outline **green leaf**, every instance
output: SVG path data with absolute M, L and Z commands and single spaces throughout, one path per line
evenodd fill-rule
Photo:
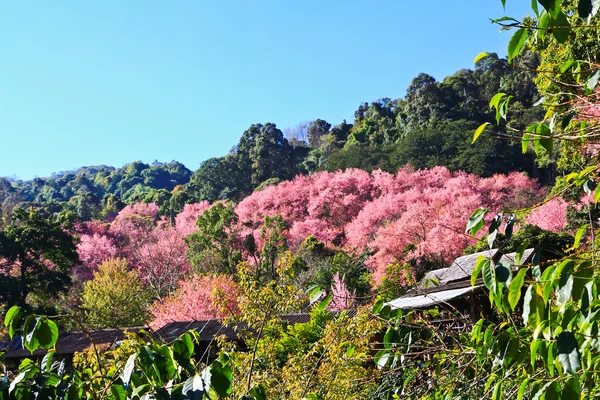
M 539 2 L 546 10 L 551 17 L 556 18 L 560 12 L 560 0 L 539 0 Z
M 521 292 L 524 282 L 525 276 L 527 272 L 527 269 L 521 268 L 513 280 L 511 281 L 508 292 L 508 298 L 509 304 L 512 310 L 514 310 L 519 301 L 521 296 Z
M 498 93 L 494 95 L 490 101 L 489 106 L 490 109 L 494 108 L 498 108 L 498 105 L 500 101 L 506 94 L 504 93 Z
M 529 144 L 531 140 L 531 134 L 526 132 L 526 133 L 523 134 L 521 142 L 522 148 L 522 153 L 525 154 L 529 146 Z
M 478 139 L 485 128 L 490 124 L 489 122 L 485 122 L 478 127 L 474 133 L 472 144 L 474 144 Z
M 522 257 L 524 253 L 524 252 L 529 246 L 529 241 L 525 241 L 521 243 L 518 245 L 515 255 L 515 264 L 520 266 L 523 262 Z
M 484 208 L 480 208 L 475 210 L 469 219 L 466 229 L 466 233 L 470 233 L 471 235 L 475 236 L 478 231 L 483 228 L 485 215 L 490 211 Z
M 590 92 L 594 90 L 600 78 L 600 70 L 597 70 L 591 75 L 586 83 L 586 87 L 585 85 L 586 90 Z
M 483 268 L 483 280 L 486 286 L 490 291 L 491 292 L 495 294 L 496 292 L 496 283 L 495 268 L 492 267 L 492 263 L 488 261 L 488 262 L 484 263 Z
M 224 365 L 220 361 L 216 360 L 211 364 L 210 369 L 211 374 L 210 383 L 214 389 L 221 398 L 225 398 L 231 393 L 233 380 L 232 370 L 229 364 Z
M 597 205 L 597 204 L 600 199 L 600 186 L 597 186 L 594 193 L 594 204 Z
M 505 238 L 506 240 L 510 240 L 512 236 L 514 224 L 515 222 L 515 218 L 514 214 L 507 218 L 507 220 L 505 230 Z
M 570 374 L 575 374 L 580 366 L 580 359 L 577 340 L 571 331 L 565 330 L 558 335 L 557 340 L 557 352 L 559 361 L 563 367 L 564 371 Z
M 575 235 L 575 239 L 572 248 L 575 249 L 579 247 L 584 234 L 587 229 L 589 225 L 590 224 L 584 224 L 578 229 Z
M 521 384 L 517 393 L 517 400 L 521 400 L 523 399 L 527 388 L 529 383 L 529 378 L 526 378 Z M 536 1 L 538 0 L 533 0 Z
M 377 314 L 380 312 L 384 304 L 384 303 L 383 299 L 377 299 L 372 308 L 372 313 L 376 315 Z
M 578 377 L 573 376 L 568 379 L 563 388 L 561 395 L 561 399 L 580 399 L 581 395 L 581 387 Z
M 111 384 L 110 389 L 111 393 L 116 400 L 126 400 L 127 398 L 127 392 L 123 385 L 115 384 Z
M 503 382 L 501 379 L 496 385 L 493 392 L 492 399 L 493 400 L 502 400 L 503 396 Z
M 30 316 L 25 320 L 24 327 L 24 331 L 23 346 L 32 353 L 39 348 L 40 343 L 38 338 L 37 331 L 40 323 L 41 317 Z
M 537 285 L 532 285 L 528 287 L 525 295 L 523 305 L 523 320 L 525 325 L 529 325 L 535 327 L 539 324 L 542 318 L 544 309 L 544 303 L 543 299 L 539 294 L 537 290 Z
M 388 350 L 380 350 L 375 354 L 374 359 L 375 362 L 378 368 L 379 369 L 383 369 L 387 365 L 391 358 L 391 355 Z
M 386 349 L 389 349 L 393 347 L 400 342 L 400 336 L 397 329 L 393 327 L 389 327 L 386 332 L 384 336 L 383 344 Z
M 511 281 L 512 277 L 512 270 L 511 265 L 503 261 L 504 262 L 500 262 L 495 266 L 494 271 L 496 277 L 496 281 L 499 283 L 503 284 L 507 284 Z
M 503 213 L 498 213 L 492 220 L 489 227 L 487 240 L 489 246 L 491 250 L 493 247 L 494 242 L 498 233 L 498 230 L 502 222 Z
M 41 320 L 38 326 L 37 333 L 40 348 L 47 349 L 53 347 L 58 339 L 58 327 L 53 321 L 49 320 L 44 317 Z
M 9 336 L 12 338 L 16 330 L 15 328 L 19 321 L 21 316 L 20 307 L 16 306 L 12 306 L 8 311 L 6 315 L 4 320 L 4 324 L 9 330 Z
M 565 15 L 560 9 L 558 15 L 555 17 L 551 16 L 550 18 L 549 25 L 553 27 L 552 33 L 555 38 L 560 44 L 564 44 L 568 40 L 569 34 L 569 29 L 570 25 Z
M 41 364 L 41 369 L 45 371 L 49 371 L 52 365 L 52 361 L 54 357 L 55 353 L 54 351 L 48 351 L 44 357 L 43 358 Z
M 508 47 L 508 61 L 509 63 L 519 54 L 523 47 L 528 37 L 528 31 L 523 28 L 519 28 L 513 35 L 510 40 Z
M 347 358 L 351 358 L 354 354 L 355 352 L 355 346 L 349 346 L 346 350 L 346 356 Z
M 561 278 L 561 282 L 559 282 L 559 288 L 556 299 L 558 303 L 562 305 L 566 304 L 569 299 L 570 299 L 573 287 L 573 277 L 570 273 L 567 275 L 563 275 Z
M 476 56 L 474 60 L 474 64 L 476 64 L 483 59 L 491 55 L 487 52 L 482 52 Z
M 324 311 L 331 302 L 333 297 L 331 293 L 321 300 L 317 306 L 317 310 L 320 312 Z
M 473 272 L 471 276 L 471 285 L 474 286 L 485 264 L 486 263 L 490 264 L 490 259 L 482 255 L 480 256 L 479 256 L 476 262 Z
M 541 340 L 535 339 L 531 342 L 530 347 L 530 361 L 532 368 L 535 368 L 535 364 L 537 356 L 537 354 L 539 347 L 544 344 Z
M 314 288 L 310 289 L 309 295 L 310 301 L 310 305 L 314 304 L 317 301 L 325 294 L 325 291 L 319 286 L 315 286 Z

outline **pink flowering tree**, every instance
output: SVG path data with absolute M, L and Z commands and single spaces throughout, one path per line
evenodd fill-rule
M 237 286 L 229 276 L 207 276 L 193 275 L 184 280 L 180 281 L 178 289 L 169 296 L 161 300 L 157 300 L 154 304 L 150 306 L 150 311 L 154 317 L 153 321 L 150 325 L 153 329 L 157 329 L 168 323 L 176 321 L 198 321 L 226 317 L 219 311 L 220 307 L 216 306 L 214 303 L 218 291 L 220 296 L 226 296 L 227 306 L 232 311 L 236 309 L 238 291 Z
M 85 281 L 93 278 L 93 274 L 97 271 L 97 267 L 108 259 L 117 258 L 120 252 L 113 239 L 105 235 L 95 233 L 91 235 L 85 234 L 80 236 L 80 241 L 77 246 L 77 251 L 81 264 L 74 268 L 74 275 L 81 280 Z
M 120 211 L 115 219 L 110 226 L 109 232 L 117 238 L 123 245 L 143 239 L 154 227 L 158 218 L 159 207 L 153 203 L 137 203 L 127 206 Z
M 569 203 L 562 199 L 557 197 L 548 201 L 541 206 L 534 209 L 527 217 L 526 221 L 528 224 L 535 225 L 542 229 L 552 231 L 557 233 L 563 231 L 567 225 L 567 220 L 566 213 Z
M 212 206 L 208 201 L 202 201 L 202 202 L 190 204 L 186 204 L 181 212 L 176 216 L 175 221 L 175 225 L 177 230 L 182 236 L 186 236 L 198 230 L 196 224 L 197 218 Z
M 339 272 L 337 272 L 333 277 L 331 289 L 332 299 L 329 305 L 329 309 L 332 311 L 340 311 L 351 308 L 354 305 L 355 295 L 348 290 L 345 283 L 345 275 L 340 276 Z
M 144 238 L 138 242 L 131 242 L 129 246 L 129 260 L 132 266 L 138 269 L 143 283 L 150 289 L 151 295 L 155 298 L 161 299 L 175 289 L 179 280 L 183 278 L 190 268 L 187 258 L 187 247 L 181 235 L 176 229 L 167 227 L 157 227 Z

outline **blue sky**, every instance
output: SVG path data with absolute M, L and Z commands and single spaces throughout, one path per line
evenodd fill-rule
M 527 0 L 508 0 L 505 13 L 499 0 L 367 1 L 350 0 L 258 1 L 105 1 L 5 2 L 0 8 L 0 122 L 1 136 L 0 175 L 28 179 L 85 165 L 107 164 L 119 167 L 137 159 L 145 162 L 179 160 L 194 171 L 204 159 L 226 154 L 251 123 L 275 122 L 280 129 L 318 118 L 337 124 L 345 119 L 351 122 L 359 103 L 385 97 L 402 97 L 411 80 L 421 71 L 440 79 L 462 68 L 472 67 L 472 60 L 480 51 L 494 51 L 505 56 L 510 33 L 500 33 L 488 20 L 505 15 L 521 16 L 527 12 Z

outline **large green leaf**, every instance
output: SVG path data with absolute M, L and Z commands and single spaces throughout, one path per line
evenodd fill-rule
M 520 28 L 514 33 L 509 42 L 508 49 L 508 61 L 511 62 L 519 54 L 523 47 L 528 37 L 528 32 L 525 28 Z
M 482 208 L 477 208 L 473 213 L 469 219 L 467 225 L 466 229 L 466 233 L 470 233 L 474 236 L 482 227 L 483 229 L 485 215 L 487 214 L 489 210 Z
M 558 359 L 564 369 L 564 371 L 570 374 L 575 374 L 580 367 L 580 357 L 578 347 L 578 343 L 574 335 L 571 331 L 566 330 L 561 332 L 557 338 L 557 351 Z
M 485 264 L 486 263 L 490 264 L 490 259 L 482 255 L 483 256 L 479 256 L 476 262 L 473 272 L 471 276 L 471 285 L 474 286 Z
M 21 316 L 20 307 L 16 306 L 12 306 L 8 311 L 6 315 L 4 320 L 4 324 L 9 330 L 9 334 L 11 338 L 12 338 L 16 330 L 16 327 L 19 322 Z
M 474 62 L 476 64 L 483 59 L 491 55 L 491 53 L 486 52 L 482 52 L 475 57 Z
M 491 292 L 495 294 L 496 292 L 496 280 L 495 269 L 493 266 L 491 262 L 487 262 L 483 264 L 483 279 L 484 283 L 486 286 L 490 291 Z
M 508 294 L 508 298 L 509 304 L 512 310 L 514 310 L 519 301 L 521 294 L 522 288 L 527 271 L 527 269 L 521 268 L 515 277 L 511 282 L 509 288 Z
M 500 262 L 495 266 L 495 270 L 494 272 L 496 277 L 496 281 L 501 284 L 508 285 L 512 279 L 512 269 L 510 264 L 505 262 Z
M 58 339 L 58 328 L 56 324 L 52 321 L 44 317 L 41 319 L 37 329 L 37 335 L 40 347 L 41 348 L 48 349 L 54 346 Z
M 568 379 L 564 386 L 561 394 L 561 398 L 566 400 L 567 399 L 579 399 L 581 396 L 581 386 L 578 377 L 574 376 Z
M 560 10 L 556 17 L 551 17 L 549 23 L 552 28 L 552 33 L 555 38 L 559 43 L 563 44 L 568 40 L 570 29 L 569 30 L 570 25 L 565 14 Z
M 580 244 L 582 238 L 589 225 L 590 224 L 583 224 L 577 231 L 575 237 L 574 245 L 571 247 L 574 249 L 578 248 Z
M 503 398 L 503 382 L 501 379 L 496 385 L 493 392 L 492 399 L 493 400 L 502 400 Z
M 39 339 L 37 333 L 39 325 L 41 321 L 41 317 L 37 317 L 32 315 L 25 320 L 24 327 L 24 331 L 23 346 L 32 353 L 39 348 L 40 344 Z
M 545 8 L 549 15 L 553 17 L 554 18 L 556 18 L 560 12 L 561 8 L 560 5 L 561 1 L 559 0 L 539 0 L 539 3 Z
M 542 296 L 538 292 L 536 283 L 528 287 L 524 298 L 523 307 L 523 320 L 525 325 L 536 327 L 541 321 L 543 315 L 544 307 L 544 302 Z
M 475 130 L 472 142 L 473 145 L 478 139 L 486 127 L 491 123 L 488 122 L 486 122 L 482 124 Z

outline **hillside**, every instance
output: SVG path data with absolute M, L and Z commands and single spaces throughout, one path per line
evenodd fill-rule
M 508 65 L 506 60 L 493 55 L 478 62 L 473 70 L 463 69 L 439 82 L 423 72 L 414 78 L 404 97 L 395 99 L 384 98 L 359 105 L 352 123 L 343 122 L 334 126 L 329 122 L 319 119 L 282 130 L 272 123 L 253 124 L 244 132 L 230 154 L 205 160 L 194 174 L 178 161 L 148 164 L 137 161 L 120 168 L 93 166 L 56 174 L 50 177 L 16 182 L 0 179 L 0 200 L 6 209 L 18 202 L 30 203 L 45 207 L 49 212 L 68 211 L 85 220 L 113 215 L 127 204 L 142 202 L 158 204 L 162 215 L 176 214 L 188 203 L 229 199 L 238 200 L 267 185 L 290 179 L 299 174 L 308 174 L 321 170 L 335 171 L 339 169 L 358 168 L 367 171 L 378 169 L 392 173 L 406 165 L 421 169 L 443 166 L 452 171 L 463 171 L 484 177 L 521 170 L 545 184 L 553 183 L 553 168 L 537 168 L 531 153 L 522 154 L 520 145 L 504 140 L 498 132 L 487 136 L 475 145 L 471 144 L 472 132 L 480 123 L 494 120 L 494 116 L 487 106 L 488 99 L 498 91 L 513 95 L 511 125 L 522 129 L 544 114 L 540 106 L 533 106 L 540 98 L 533 81 L 535 69 L 540 61 L 534 53 L 524 53 L 519 61 L 529 69 L 516 69 Z

